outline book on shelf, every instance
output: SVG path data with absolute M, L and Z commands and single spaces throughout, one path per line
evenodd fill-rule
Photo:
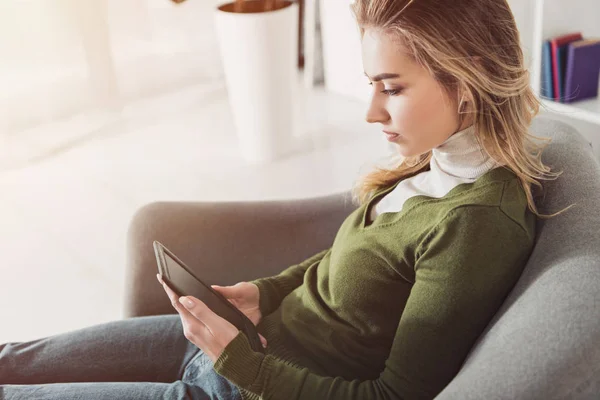
M 550 38 L 544 41 L 542 48 L 540 94 L 542 98 L 549 99 L 559 102 L 568 103 L 593 98 L 598 96 L 600 89 L 600 38 L 584 38 L 579 30 L 566 34 Z
M 567 103 L 597 97 L 600 83 L 600 38 L 598 39 L 589 39 L 572 42 L 568 45 L 567 54 L 567 63 L 565 77 L 565 91 L 564 102 Z
M 564 85 L 563 87 L 564 77 L 564 58 L 565 48 L 569 43 L 583 39 L 582 32 L 573 32 L 568 34 L 563 35 L 550 39 L 553 75 L 553 88 L 554 100 L 560 102 L 564 98 L 563 93 Z
M 541 97 L 548 99 L 554 99 L 553 77 L 553 73 L 551 51 L 551 45 L 550 40 L 546 40 L 543 45 L 542 54 L 541 82 Z

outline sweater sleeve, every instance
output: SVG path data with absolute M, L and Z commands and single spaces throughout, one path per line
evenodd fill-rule
M 266 399 L 278 400 L 323 399 L 337 400 L 362 399 L 430 399 L 436 396 L 456 375 L 468 353 L 517 281 L 533 247 L 534 224 L 525 229 L 503 213 L 499 207 L 469 206 L 450 211 L 439 224 L 429 232 L 418 246 L 415 266 L 415 281 L 399 323 L 388 357 L 376 379 L 365 380 L 320 376 L 307 369 L 289 365 L 271 355 L 254 352 L 243 334 L 238 335 L 224 350 L 214 366 L 215 371 L 240 387 Z
M 275 276 L 260 278 L 249 282 L 258 285 L 259 291 L 259 306 L 262 316 L 266 316 L 276 310 L 284 298 L 296 288 L 302 284 L 304 275 L 308 267 L 322 260 L 331 249 L 331 247 L 314 255 L 300 263 L 289 267 L 279 274 Z

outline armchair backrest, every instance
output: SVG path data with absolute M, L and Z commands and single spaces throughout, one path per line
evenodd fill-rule
M 533 135 L 554 139 L 541 156 L 544 163 L 564 172 L 556 181 L 544 181 L 545 197 L 538 206 L 541 213 L 552 214 L 574 203 L 578 204 L 564 213 L 549 220 L 538 220 L 535 248 L 519 281 L 471 351 L 457 376 L 436 398 L 436 400 L 461 399 L 590 399 L 600 395 L 600 165 L 594 156 L 590 144 L 572 127 L 565 123 L 537 116 L 531 128 Z

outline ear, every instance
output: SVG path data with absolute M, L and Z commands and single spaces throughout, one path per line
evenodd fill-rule
M 473 101 L 472 97 L 468 94 L 465 93 L 461 98 L 465 102 L 471 103 L 472 105 Z
M 457 96 L 457 101 L 459 105 L 462 103 L 471 101 L 471 98 L 466 91 L 459 91 L 458 98 Z

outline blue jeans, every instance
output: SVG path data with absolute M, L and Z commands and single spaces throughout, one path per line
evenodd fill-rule
M 240 400 L 241 396 L 237 387 L 214 371 L 212 361 L 196 346 L 185 338 L 179 314 L 137 317 L 109 322 L 27 342 L 0 344 L 0 400 L 70 399 L 145 399 Z

